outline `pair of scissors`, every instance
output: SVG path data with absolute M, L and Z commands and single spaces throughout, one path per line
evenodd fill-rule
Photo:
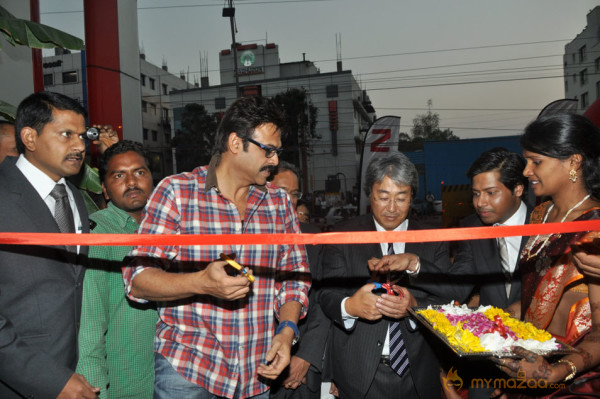
M 251 274 L 249 272 L 247 268 L 239 264 L 231 258 L 222 252 L 220 255 L 221 259 L 225 261 L 231 266 L 242 273 L 251 283 L 255 281 L 255 277 Z

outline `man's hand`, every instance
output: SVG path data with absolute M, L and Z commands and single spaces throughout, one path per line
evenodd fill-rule
M 414 273 L 417 269 L 417 266 L 419 262 L 419 258 L 417 255 L 409 253 L 386 255 L 381 258 L 382 259 L 373 258 L 368 261 L 369 271 L 381 274 L 387 273 L 388 271 L 393 272 L 399 272 L 408 270 Z
M 284 333 L 285 329 L 273 337 L 272 345 L 266 356 L 266 364 L 260 364 L 257 369 L 257 373 L 262 377 L 273 380 L 277 378 L 290 363 L 291 344 L 293 336 L 286 333 Z
M 67 382 L 67 383 L 58 396 L 57 399 L 77 399 L 81 398 L 86 399 L 96 399 L 99 392 L 100 392 L 100 388 L 92 387 L 82 375 L 74 373 Z
M 289 373 L 288 377 L 284 380 L 282 384 L 285 388 L 290 389 L 296 389 L 302 384 L 306 384 L 306 375 L 310 367 L 310 363 L 307 361 L 297 356 L 292 356 L 291 361 L 289 367 Z
M 406 288 L 395 285 L 391 288 L 400 295 L 395 295 L 383 294 L 376 300 L 376 307 L 381 314 L 394 319 L 402 318 L 408 315 L 407 307 L 417 306 L 417 301 Z
M 119 141 L 118 133 L 113 129 L 111 125 L 93 125 L 99 132 L 99 139 L 92 142 L 98 146 L 98 150 L 100 154 L 103 154 L 108 148 L 114 144 L 118 143 Z
M 354 317 L 357 317 L 368 320 L 377 320 L 381 318 L 382 314 L 377 307 L 376 304 L 379 297 L 371 292 L 375 288 L 374 284 L 370 283 L 365 285 L 358 290 L 350 297 L 345 301 L 345 309 L 348 314 Z
M 228 300 L 235 300 L 244 298 L 250 292 L 250 283 L 246 277 L 240 274 L 236 276 L 231 276 L 226 273 L 227 262 L 221 260 L 212 262 L 202 271 L 196 273 L 196 277 L 201 288 L 201 293 Z
M 330 386 L 329 393 L 334 396 L 337 397 L 339 397 L 339 391 L 337 387 L 334 382 L 335 381 L 331 381 Z
M 572 245 L 572 257 L 575 264 L 581 273 L 588 277 L 596 279 L 600 278 L 600 232 L 594 231 L 585 234 L 580 240 Z
M 600 279 L 600 254 L 596 253 L 589 253 L 575 247 L 573 249 L 572 256 L 574 263 L 580 272 L 586 276 L 591 278 Z

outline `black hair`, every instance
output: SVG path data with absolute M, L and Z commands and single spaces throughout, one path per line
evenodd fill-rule
M 112 145 L 103 153 L 99 163 L 99 171 L 100 181 L 104 182 L 106 175 L 108 171 L 108 164 L 111 158 L 117 155 L 132 151 L 138 153 L 144 160 L 147 166 L 150 170 L 150 162 L 145 152 L 141 143 L 129 140 L 123 140 L 119 142 Z
M 467 176 L 471 181 L 476 175 L 497 170 L 500 175 L 500 182 L 512 192 L 519 184 L 524 187 L 522 198 L 526 199 L 527 194 L 528 180 L 523 174 L 526 164 L 525 159 L 519 154 L 511 152 L 504 148 L 500 147 L 496 147 L 481 154 L 473 163 L 467 171 Z
M 363 189 L 368 198 L 371 194 L 372 190 L 374 184 L 382 182 L 387 175 L 395 184 L 402 185 L 407 185 L 411 187 L 411 199 L 416 197 L 418 189 L 418 173 L 415 165 L 411 162 L 407 156 L 399 152 L 393 152 L 373 157 L 369 162 L 365 175 L 365 183 Z
M 21 139 L 20 134 L 21 130 L 26 127 L 30 127 L 36 130 L 39 136 L 46 124 L 52 121 L 52 115 L 53 109 L 73 111 L 87 119 L 87 112 L 79 102 L 69 97 L 59 93 L 44 91 L 31 94 L 18 105 L 15 120 L 15 135 L 17 150 L 21 153 L 25 153 L 25 146 Z
M 245 152 L 248 147 L 248 143 L 247 138 L 253 136 L 256 127 L 270 122 L 279 128 L 283 139 L 285 131 L 285 118 L 281 109 L 273 100 L 259 96 L 238 98 L 226 111 L 222 119 L 217 128 L 213 153 L 220 154 L 227 151 L 227 141 L 230 134 L 234 132 L 243 140 L 243 148 Z
M 600 130 L 586 117 L 576 114 L 560 114 L 537 119 L 528 125 L 520 139 L 521 146 L 525 150 L 558 159 L 564 160 L 575 154 L 580 154 L 582 158 L 582 174 L 586 189 L 596 199 L 600 199 Z

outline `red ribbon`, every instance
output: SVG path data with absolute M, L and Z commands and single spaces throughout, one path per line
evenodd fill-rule
M 543 234 L 600 230 L 600 220 L 592 220 L 561 223 L 552 223 L 511 226 L 455 228 L 400 231 L 396 232 L 377 232 L 373 231 L 357 232 L 345 232 L 310 234 L 257 234 L 191 235 L 119 234 L 77 234 L 55 233 L 0 233 L 0 245 L 70 245 L 99 245 L 122 246 L 137 245 L 172 246 L 213 245 L 269 245 L 292 244 L 356 244 L 390 242 L 402 242 L 409 243 L 482 239 L 512 236 L 529 236 Z

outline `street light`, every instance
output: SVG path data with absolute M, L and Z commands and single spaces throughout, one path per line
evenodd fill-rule
M 240 92 L 239 89 L 239 81 L 237 63 L 237 45 L 235 37 L 235 9 L 233 6 L 233 0 L 229 0 L 229 7 L 224 7 L 222 12 L 222 16 L 230 18 L 230 24 L 232 39 L 233 61 L 235 82 L 236 98 L 239 97 Z

